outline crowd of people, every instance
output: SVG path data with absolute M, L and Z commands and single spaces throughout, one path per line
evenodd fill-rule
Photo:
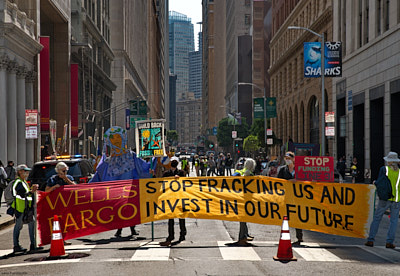
M 225 154 L 221 153 L 215 158 L 212 152 L 208 157 L 195 155 L 190 161 L 185 158 L 179 159 L 172 154 L 168 155 L 169 162 L 165 162 L 165 159 L 159 158 L 144 160 L 137 158 L 136 153 L 126 150 L 123 143 L 114 144 L 110 139 L 106 144 L 111 150 L 108 156 L 104 155 L 98 165 L 92 182 L 115 180 L 157 177 L 172 177 L 176 178 L 190 176 L 190 162 L 197 176 L 240 176 L 263 175 L 271 176 L 289 180 L 296 178 L 295 169 L 295 155 L 292 151 L 285 152 L 281 166 L 277 160 L 270 161 L 269 166 L 265 168 L 262 158 L 243 158 L 237 163 L 240 167 L 236 167 L 233 174 L 234 161 L 230 153 Z M 31 169 L 24 164 L 20 164 L 15 168 L 11 160 L 5 169 L 0 160 L 0 199 L 3 192 L 4 187 L 11 183 L 15 199 L 10 207 L 15 218 L 15 224 L 13 234 L 14 253 L 28 251 L 20 245 L 19 238 L 23 224 L 28 224 L 30 243 L 30 251 L 34 252 L 41 248 L 36 247 L 34 225 L 35 218 L 26 218 L 26 209 L 32 209 L 34 205 L 33 196 L 39 188 L 37 184 L 28 185 L 27 178 Z M 378 181 L 386 180 L 392 188 L 392 196 L 388 198 L 380 198 L 374 216 L 366 246 L 373 246 L 380 222 L 386 210 L 390 209 L 391 213 L 390 222 L 386 243 L 386 248 L 395 248 L 394 241 L 400 207 L 400 188 L 399 159 L 397 153 L 391 152 L 384 159 L 387 164 L 380 169 Z M 45 191 L 49 193 L 56 192 L 58 188 L 64 185 L 77 185 L 73 177 L 68 174 L 68 166 L 63 162 L 58 162 L 55 168 L 56 174 L 48 179 Z M 249 230 L 246 222 L 240 222 L 239 235 L 236 245 L 245 246 L 255 238 L 249 234 Z M 168 235 L 165 241 L 160 243 L 161 246 L 170 246 L 175 238 L 174 231 L 174 219 L 169 219 L 168 224 Z M 185 241 L 187 232 L 184 219 L 179 219 L 180 234 L 178 242 Z M 340 157 L 337 164 L 337 170 L 344 176 L 347 168 L 344 157 Z M 300 245 L 303 241 L 303 233 L 302 229 L 296 229 L 296 235 L 297 241 L 293 244 Z M 354 159 L 350 169 L 356 171 L 352 176 L 356 182 L 357 174 L 357 160 Z M 135 231 L 135 226 L 131 226 L 131 236 L 139 234 Z M 114 237 L 121 237 L 122 229 L 118 229 Z M 113 136 L 125 134 L 114 131 Z M 181 162 L 181 170 L 177 167 Z M 155 164 L 159 165 L 156 169 Z

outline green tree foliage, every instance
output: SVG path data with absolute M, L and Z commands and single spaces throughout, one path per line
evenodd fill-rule
M 260 147 L 264 147 L 264 138 L 265 140 L 264 133 L 264 120 L 262 119 L 255 119 L 250 129 L 250 135 L 256 136 L 258 139 L 259 144 L 257 145 Z
M 233 125 L 229 124 L 229 122 L 228 118 L 223 118 L 219 123 L 217 131 L 217 137 L 218 145 L 227 149 L 231 149 L 233 140 L 232 137 L 232 131 L 235 129 L 237 132 L 237 137 L 239 138 L 243 138 L 243 139 L 248 136 L 249 132 L 249 127 L 246 121 L 246 118 L 242 117 L 242 124 L 240 125 Z
M 179 136 L 176 130 L 168 130 L 167 133 L 167 139 L 169 143 L 173 143 L 178 141 Z
M 250 135 L 244 139 L 243 148 L 246 152 L 250 152 L 255 151 L 259 149 L 259 142 L 258 137 L 253 135 Z

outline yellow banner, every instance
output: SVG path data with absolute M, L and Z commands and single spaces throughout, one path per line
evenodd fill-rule
M 141 223 L 172 218 L 192 218 L 240 221 L 263 224 L 282 225 L 283 216 L 288 216 L 291 227 L 338 235 L 363 238 L 367 236 L 374 208 L 375 189 L 374 185 L 368 185 L 337 183 L 328 183 L 288 180 L 259 176 L 253 177 L 213 177 L 140 179 L 140 205 Z

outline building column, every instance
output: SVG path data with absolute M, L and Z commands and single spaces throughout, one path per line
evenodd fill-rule
M 19 164 L 26 164 L 26 154 L 25 121 L 25 106 L 26 102 L 25 97 L 25 78 L 27 74 L 26 66 L 19 66 L 17 72 L 17 117 L 17 159 Z
M 0 110 L 4 110 L 3 111 L 7 110 L 7 68 L 9 60 L 7 56 L 5 55 L 4 55 L 0 57 Z M 7 161 L 7 131 L 3 131 L 8 129 L 7 128 L 7 112 L 3 112 L 4 116 L 4 117 L 0 122 L 0 136 L 0 158 L 4 163 L 3 162 L 4 165 Z
M 36 78 L 35 73 L 36 72 L 32 71 L 30 72 L 29 72 L 26 78 L 25 88 L 26 98 L 25 96 L 26 102 L 26 109 L 33 109 L 34 107 L 33 83 L 34 82 Z M 33 166 L 35 161 L 34 158 L 34 154 L 35 150 L 34 145 L 34 140 L 32 139 L 26 139 L 26 163 L 29 167 Z
M 16 61 L 10 61 L 8 65 L 7 94 L 7 159 L 14 161 L 15 164 L 18 164 L 19 160 L 17 158 L 17 96 L 16 73 L 18 68 Z

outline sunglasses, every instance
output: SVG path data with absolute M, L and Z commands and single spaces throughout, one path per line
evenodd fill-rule
M 284 156 L 287 157 L 295 158 L 294 157 L 294 155 L 290 153 L 288 153 Z

